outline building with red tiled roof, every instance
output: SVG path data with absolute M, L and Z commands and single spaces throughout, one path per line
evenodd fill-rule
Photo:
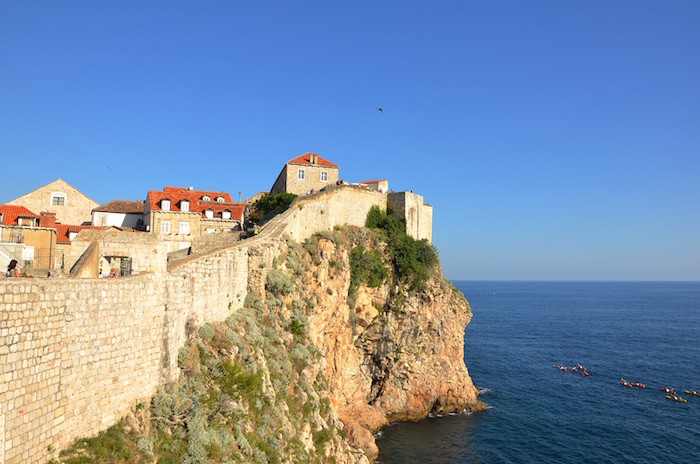
M 312 153 L 308 152 L 287 162 L 270 190 L 270 194 L 279 193 L 293 193 L 297 195 L 302 195 L 313 191 L 317 191 L 329 185 L 335 185 L 338 180 L 339 166 Z
M 234 203 L 229 193 L 225 192 L 198 190 L 191 188 L 166 187 L 161 191 L 149 190 L 144 205 L 143 221 L 148 232 L 159 235 L 163 239 L 169 242 L 177 242 L 175 248 L 170 244 L 170 251 L 188 247 L 192 240 L 201 235 L 209 233 L 239 231 L 244 229 L 247 215 L 251 207 L 245 203 Z
M 70 244 L 73 239 L 77 236 L 80 231 L 85 230 L 99 230 L 102 228 L 98 226 L 67 225 L 65 224 L 56 224 L 57 235 L 56 242 L 58 244 Z
M 123 200 L 114 200 L 92 210 L 92 225 L 124 227 L 143 230 L 143 222 L 144 204 L 139 200 L 135 201 Z
M 91 214 L 91 210 L 99 205 L 95 202 L 60 178 L 52 182 L 36 189 L 13 200 L 7 202 L 7 204 L 23 206 L 34 211 L 46 211 L 55 213 L 56 222 L 67 224 L 90 224 Z
M 26 226 L 35 227 L 39 225 L 39 216 L 23 206 L 4 204 L 0 206 L 0 224 L 8 226 Z
M 4 204 L 0 206 L 0 260 L 0 269 L 14 259 L 18 261 L 22 274 L 33 274 L 42 269 L 48 270 L 56 255 L 55 213 L 45 212 L 37 215 L 24 206 Z

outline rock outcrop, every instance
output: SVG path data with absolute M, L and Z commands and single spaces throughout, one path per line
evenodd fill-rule
M 442 276 L 438 265 L 421 291 L 411 291 L 397 283 L 400 279 L 392 275 L 376 289 L 360 284 L 354 303 L 348 296 L 350 281 L 349 252 L 354 245 L 375 246 L 377 238 L 369 231 L 361 229 L 362 233 L 349 234 L 342 232 L 319 234 L 304 244 L 312 259 L 301 274 L 297 271 L 298 291 L 287 299 L 316 300 L 309 318 L 309 334 L 311 341 L 322 351 L 332 408 L 344 425 L 350 444 L 363 450 L 371 460 L 378 454 L 373 434 L 389 422 L 425 418 L 428 414 L 483 409 L 464 363 L 464 330 L 471 317 L 471 310 L 463 295 Z M 286 262 L 282 267 L 289 271 Z

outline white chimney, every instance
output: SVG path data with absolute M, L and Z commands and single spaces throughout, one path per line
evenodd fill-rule
M 188 189 L 189 191 L 193 191 L 193 187 L 191 184 Z

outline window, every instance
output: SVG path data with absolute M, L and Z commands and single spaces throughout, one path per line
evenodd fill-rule
M 206 195 L 202 197 L 202 201 L 208 202 L 209 200 L 210 202 L 210 197 Z
M 184 212 L 188 212 L 189 210 L 189 202 L 185 200 L 182 200 L 180 203 L 180 210 Z
M 222 197 L 217 197 L 216 200 L 218 202 L 224 202 L 224 198 Z
M 205 211 L 205 217 L 210 219 L 214 217 L 214 213 L 213 210 L 209 209 Z
M 161 221 L 160 226 L 160 232 L 164 234 L 169 234 L 170 232 L 170 222 L 168 221 Z
M 179 234 L 185 235 L 189 234 L 189 222 L 179 222 Z
M 298 179 L 300 180 L 304 180 L 304 171 L 303 169 L 299 169 L 298 172 Z
M 231 214 L 230 211 L 223 211 L 222 214 L 222 218 L 225 219 L 229 219 L 231 218 Z
M 170 209 L 170 201 L 165 199 L 161 201 L 161 209 L 164 211 L 169 211 Z
M 323 171 L 322 173 L 321 171 L 321 181 L 326 182 L 327 180 L 327 172 Z
M 56 192 L 51 194 L 51 204 L 61 206 L 65 205 L 66 198 L 65 194 L 58 192 Z

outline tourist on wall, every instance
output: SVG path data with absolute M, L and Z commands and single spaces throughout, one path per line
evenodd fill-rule
M 21 277 L 21 275 L 17 267 L 17 260 L 12 259 L 14 260 L 11 260 L 8 266 L 6 274 L 6 277 Z

